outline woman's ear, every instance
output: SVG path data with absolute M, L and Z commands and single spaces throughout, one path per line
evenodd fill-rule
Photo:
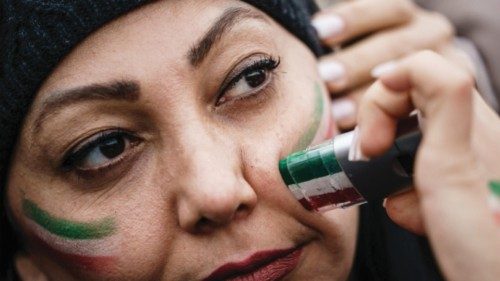
M 15 265 L 17 273 L 21 280 L 26 281 L 47 281 L 48 277 L 42 272 L 36 263 L 35 263 L 30 255 L 26 253 L 18 253 L 15 258 Z

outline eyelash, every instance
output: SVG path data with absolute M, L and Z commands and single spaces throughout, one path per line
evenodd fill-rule
M 89 178 L 104 176 L 105 173 L 112 171 L 111 168 L 115 167 L 128 158 L 133 154 L 133 148 L 139 144 L 140 138 L 125 130 L 117 128 L 98 133 L 76 145 L 65 154 L 61 166 L 62 172 L 75 172 L 78 177 Z M 255 97 L 265 89 L 268 85 L 274 70 L 280 65 L 280 60 L 269 56 L 260 55 L 257 59 L 253 58 L 250 62 L 241 64 L 232 71 L 233 75 L 229 74 L 227 79 L 223 82 L 218 95 L 216 105 L 219 106 L 219 101 L 222 100 L 226 93 L 235 87 L 237 83 L 247 75 L 260 70 L 266 71 L 266 81 L 261 86 L 256 88 L 255 92 L 249 94 L 242 97 L 236 98 L 233 101 L 243 100 Z M 98 149 L 108 140 L 118 139 L 116 138 L 123 138 L 126 142 L 126 146 L 124 152 L 115 158 L 100 166 L 93 168 L 84 169 L 79 166 L 90 154 L 94 149 Z
M 242 67 L 238 67 L 231 72 L 236 72 L 235 76 L 230 74 L 226 80 L 222 84 L 221 90 L 217 96 L 216 106 L 220 106 L 220 100 L 223 98 L 227 91 L 231 90 L 236 84 L 248 74 L 255 71 L 262 70 L 267 71 L 269 75 L 272 75 L 274 70 L 278 68 L 281 62 L 280 58 L 276 59 L 269 55 L 260 55 L 260 58 L 256 60 L 255 59 L 247 65 Z M 241 100 L 253 97 L 255 96 L 255 94 L 260 92 L 264 89 L 260 89 L 255 93 L 238 99 L 236 100 Z M 241 70 L 239 69 L 244 68 Z
M 98 173 L 107 171 L 112 167 L 118 164 L 127 158 L 131 151 L 125 152 L 108 163 L 98 167 L 90 169 L 84 169 L 78 168 L 78 162 L 80 161 L 94 149 L 107 140 L 120 137 L 130 142 L 131 148 L 137 146 L 140 141 L 140 139 L 129 132 L 122 129 L 112 129 L 98 133 L 82 143 L 77 145 L 68 152 L 63 158 L 64 159 L 61 166 L 64 172 L 69 172 L 74 170 L 78 170 L 83 175 L 93 176 Z

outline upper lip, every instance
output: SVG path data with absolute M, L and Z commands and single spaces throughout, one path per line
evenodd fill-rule
M 208 281 L 223 280 L 238 276 L 244 275 L 252 272 L 265 265 L 269 264 L 274 261 L 290 254 L 299 249 L 299 247 L 294 248 L 279 250 L 273 250 L 257 252 L 246 259 L 239 262 L 231 262 L 223 265 L 210 274 L 207 278 L 203 279 L 203 281 Z

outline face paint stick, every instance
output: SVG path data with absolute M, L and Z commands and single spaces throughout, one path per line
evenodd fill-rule
M 364 203 L 368 201 L 381 199 L 401 190 L 408 188 L 413 183 L 413 165 L 416 153 L 421 140 L 421 133 L 419 129 L 417 117 L 410 117 L 399 124 L 396 140 L 393 145 L 385 154 L 367 161 L 349 161 L 349 155 L 354 137 L 354 132 L 342 134 L 328 142 L 290 155 L 279 162 L 279 169 L 283 179 L 298 201 L 308 210 L 323 211 L 338 208 L 343 208 Z

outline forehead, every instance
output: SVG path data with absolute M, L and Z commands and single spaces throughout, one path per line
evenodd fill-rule
M 133 73 L 135 79 L 141 80 L 141 75 L 146 75 L 146 70 L 155 71 L 154 67 L 162 68 L 163 73 L 166 67 L 171 67 L 171 74 L 175 75 L 179 68 L 184 65 L 186 54 L 218 18 L 229 9 L 238 7 L 247 9 L 266 17 L 263 13 L 242 1 L 228 0 L 213 0 L 209 1 L 191 0 L 173 1 L 159 1 L 133 11 L 117 19 L 101 28 L 92 34 L 77 46 L 59 65 L 41 87 L 37 98 L 49 92 L 56 92 L 61 88 L 78 87 L 83 85 L 116 79 L 122 79 L 130 77 L 116 77 L 117 73 L 124 74 Z M 101 80 L 96 82 L 97 76 Z

